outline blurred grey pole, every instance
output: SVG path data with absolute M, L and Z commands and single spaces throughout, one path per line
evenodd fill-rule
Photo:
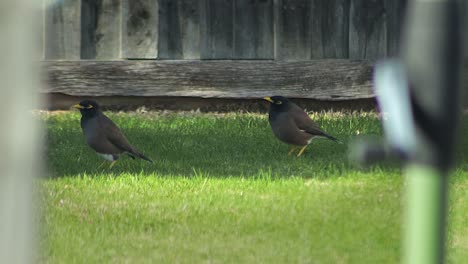
M 37 34 L 34 30 L 40 21 L 35 20 L 38 8 L 43 4 L 41 0 L 0 0 L 0 7 L 0 112 L 0 252 L 0 263 L 30 263 L 34 261 L 34 232 L 33 223 L 38 220 L 34 213 L 32 204 L 34 189 L 34 181 L 40 170 L 40 165 L 38 148 L 40 141 L 39 123 L 32 116 L 32 109 L 38 108 L 39 100 L 38 95 L 39 75 L 34 67 L 40 57 L 34 51 L 38 44 Z
M 404 161 L 405 189 L 404 242 L 402 263 L 411 264 L 429 264 L 444 263 L 445 254 L 448 185 L 449 170 L 453 162 L 459 116 L 461 112 L 460 104 L 460 77 L 463 55 L 461 51 L 462 38 L 461 29 L 461 2 L 457 0 L 410 0 L 407 7 L 405 31 L 402 40 L 401 59 L 385 60 L 376 65 L 375 74 L 375 90 L 380 107 L 386 116 L 383 120 L 386 144 L 380 144 L 369 141 L 356 142 L 349 156 L 361 164 L 372 163 L 376 152 L 381 159 L 395 156 Z
M 455 0 L 411 0 L 408 5 L 407 24 L 402 47 L 404 64 L 407 70 L 407 74 L 413 114 L 416 127 L 416 142 L 411 162 L 406 169 L 406 185 L 405 242 L 404 263 L 418 264 L 443 263 L 444 258 L 448 187 L 448 173 L 453 161 L 458 118 L 461 111 L 459 106 L 460 98 L 459 90 L 460 82 L 460 72 L 463 55 L 461 51 L 462 38 L 461 33 L 461 1 Z

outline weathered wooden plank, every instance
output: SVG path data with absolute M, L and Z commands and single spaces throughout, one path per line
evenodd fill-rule
M 463 49 L 464 55 L 465 60 L 464 61 L 465 67 L 467 70 L 463 72 L 462 73 L 461 81 L 463 100 L 463 106 L 468 109 L 468 5 L 468 0 L 463 0 L 463 20 L 462 31 L 464 35 L 464 45 Z
M 371 84 L 371 64 L 365 61 L 335 60 L 319 60 L 296 62 L 285 62 L 258 60 L 230 61 L 145 61 L 78 61 L 44 62 L 43 66 L 48 75 L 49 86 L 43 91 L 49 93 L 60 93 L 77 96 L 190 96 L 208 98 L 256 98 L 271 95 L 272 91 L 277 94 L 290 97 L 319 99 L 324 100 L 346 100 L 372 97 Z
M 464 39 L 464 49 L 465 59 L 468 60 L 468 0 L 464 0 L 464 15 L 463 13 L 464 25 L 463 30 L 465 38 Z M 468 90 L 467 93 L 467 97 L 466 97 L 468 100 Z
M 372 59 L 372 60 L 384 57 L 387 55 L 387 17 L 385 9 L 384 0 L 351 0 L 350 15 L 349 49 L 351 59 Z
M 349 24 L 350 0 L 330 0 L 326 1 L 318 0 L 311 1 L 312 8 L 311 13 L 312 13 L 311 26 L 310 30 L 312 35 L 311 40 L 311 59 L 332 58 L 348 58 L 349 54 Z
M 160 13 L 159 22 L 159 32 L 158 57 L 161 59 L 198 59 L 201 57 L 200 48 L 200 12 L 203 7 L 204 9 L 203 1 L 195 0 L 159 0 L 159 7 Z
M 181 27 L 179 19 L 179 1 L 175 0 L 159 0 L 158 9 L 159 9 L 158 36 L 158 59 L 183 59 L 182 45 L 181 40 L 182 39 L 181 32 Z
M 277 12 L 276 19 L 277 17 L 276 48 L 276 58 L 282 60 L 307 60 L 311 58 L 311 17 L 311 0 L 277 0 L 276 5 Z
M 201 57 L 200 36 L 200 14 L 203 7 L 203 1 L 193 0 L 179 0 L 179 19 L 181 27 L 181 38 L 183 59 L 198 59 Z
M 122 43 L 121 54 L 122 58 L 127 58 L 131 59 L 135 58 L 146 59 L 152 59 L 157 58 L 158 54 L 158 6 L 158 0 L 122 0 Z
M 116 59 L 120 57 L 121 39 L 120 33 L 121 5 L 121 0 L 82 0 L 81 11 L 81 29 L 82 33 L 81 38 L 81 59 Z
M 463 101 L 462 104 L 463 107 L 468 110 L 468 63 L 468 59 L 466 59 L 464 63 L 464 67 L 462 68 L 461 79 L 461 93 L 463 98 L 462 101 Z M 468 111 L 467 110 L 467 115 L 468 113 Z
M 395 56 L 399 55 L 401 35 L 403 27 L 406 8 L 407 0 L 385 0 L 384 5 L 385 3 L 385 10 L 387 18 L 387 51 L 386 49 L 387 56 Z
M 236 0 L 234 10 L 234 58 L 239 59 L 273 59 L 274 57 L 273 9 L 273 0 Z
M 102 0 L 82 0 L 81 7 L 81 59 L 96 59 L 96 41 L 97 43 L 96 34 L 97 25 L 98 21 L 99 11 L 102 5 Z
M 204 2 L 204 8 L 202 8 L 200 25 L 201 29 L 201 59 L 233 59 L 233 38 L 234 34 L 233 29 L 234 1 L 230 0 L 199 0 Z
M 46 8 L 45 15 L 45 59 L 69 59 L 73 60 L 80 59 L 81 29 L 81 0 L 66 0 L 60 1 L 48 0 L 44 0 Z

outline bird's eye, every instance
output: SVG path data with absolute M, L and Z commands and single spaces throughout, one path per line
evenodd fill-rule
M 280 105 L 282 104 L 282 101 L 275 101 L 275 104 Z
M 89 105 L 84 107 L 87 109 L 90 109 L 94 107 L 91 105 Z

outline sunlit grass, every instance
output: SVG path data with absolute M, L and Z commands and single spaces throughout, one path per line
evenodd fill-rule
M 109 113 L 110 117 L 119 125 L 132 143 L 153 160 L 154 164 L 123 157 L 112 170 L 96 170 L 102 160 L 86 146 L 79 125 L 79 115 L 75 113 L 41 115 L 47 129 L 49 177 L 42 181 L 41 195 L 43 211 L 41 237 L 42 261 L 55 263 L 72 262 L 84 263 L 121 262 L 140 263 L 198 263 L 202 262 L 225 263 L 397 263 L 401 252 L 401 193 L 403 182 L 400 169 L 385 163 L 366 169 L 359 169 L 347 161 L 347 145 L 316 139 L 301 158 L 288 157 L 289 146 L 282 144 L 272 134 L 265 115 L 251 114 L 226 114 L 220 115 L 184 113 L 161 114 L 149 113 Z M 449 261 L 458 264 L 468 257 L 468 206 L 467 139 L 459 147 L 456 170 L 451 181 Z M 376 115 L 365 113 L 345 114 L 335 113 L 315 114 L 314 118 L 325 130 L 346 143 L 354 137 L 362 135 L 381 135 L 381 129 Z

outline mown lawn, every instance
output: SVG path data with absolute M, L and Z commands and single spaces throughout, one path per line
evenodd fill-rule
M 347 162 L 347 145 L 316 139 L 301 158 L 287 157 L 289 148 L 273 137 L 265 115 L 250 114 L 144 113 L 107 113 L 122 129 L 132 143 L 154 160 L 154 164 L 123 157 L 112 170 L 96 170 L 102 160 L 86 146 L 79 125 L 79 113 L 41 114 L 47 129 L 47 154 L 49 176 L 40 183 L 40 193 L 42 213 L 39 257 L 42 262 L 55 263 L 397 263 L 401 252 L 401 203 L 403 182 L 400 169 L 386 162 L 367 169 L 358 168 Z M 468 142 L 466 137 L 459 146 L 456 168 L 451 179 L 448 259 L 450 263 L 463 263 L 468 257 Z M 382 134 L 377 116 L 367 113 L 341 114 L 337 113 L 314 114 L 323 128 L 346 143 L 356 136 Z M 468 130 L 468 119 L 464 119 L 464 136 Z

